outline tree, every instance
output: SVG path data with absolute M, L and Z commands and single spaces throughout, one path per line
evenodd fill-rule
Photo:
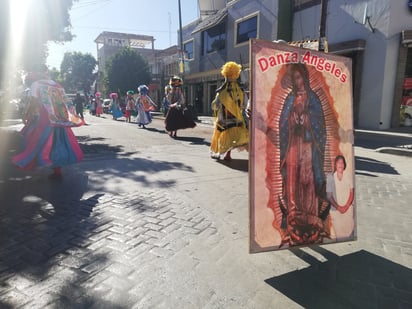
M 141 54 L 129 47 L 125 47 L 113 56 L 106 64 L 106 80 L 105 78 L 106 89 L 110 92 L 119 92 L 124 95 L 129 90 L 136 90 L 139 85 L 144 84 L 148 84 L 151 80 L 151 76 L 148 63 L 141 55 Z
M 28 1 L 17 9 L 28 13 L 17 16 L 10 16 L 12 0 L 0 0 L 0 40 L 2 43 L 0 46 L 0 71 L 3 72 L 5 63 L 1 62 L 7 59 L 6 55 L 13 39 L 10 26 L 10 21 L 16 21 L 23 25 L 23 29 L 22 46 L 17 50 L 11 52 L 15 55 L 20 54 L 20 67 L 28 71 L 38 71 L 44 68 L 47 55 L 47 42 L 50 41 L 60 42 L 71 41 L 73 36 L 70 30 L 70 16 L 69 12 L 75 0 L 44 0 Z M 27 17 L 23 20 L 20 20 L 22 15 Z
M 60 72 L 57 68 L 53 67 L 53 68 L 49 70 L 50 79 L 52 79 L 53 80 L 61 83 Z
M 93 83 L 95 79 L 95 73 L 94 73 L 97 63 L 96 59 L 92 55 L 88 53 L 84 54 L 80 52 L 76 52 L 72 53 L 65 53 L 63 59 L 60 70 L 61 80 L 63 86 L 69 94 L 71 92 L 73 93 L 80 90 L 84 91 L 84 93 L 89 93 L 90 88 Z

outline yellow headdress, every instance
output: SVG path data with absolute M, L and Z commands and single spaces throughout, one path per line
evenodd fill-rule
M 239 78 L 242 66 L 236 63 L 237 62 L 229 61 L 222 66 L 221 72 L 222 76 L 229 80 L 236 80 Z

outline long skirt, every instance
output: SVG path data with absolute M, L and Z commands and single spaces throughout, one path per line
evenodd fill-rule
M 12 162 L 18 167 L 25 170 L 32 170 L 38 167 L 59 167 L 64 166 L 78 162 L 83 158 L 83 153 L 70 127 L 51 126 L 45 115 L 41 115 L 38 119 L 24 127 L 22 131 L 24 143 L 22 152 L 12 157 Z
M 248 129 L 244 126 L 236 126 L 223 130 L 219 130 L 216 126 L 213 134 L 211 142 L 210 150 L 213 155 L 220 155 L 232 149 L 237 148 L 240 150 L 247 150 L 249 142 L 249 133 Z
M 115 118 L 119 118 L 123 116 L 123 111 L 122 113 L 121 109 L 116 106 L 112 106 L 111 110 L 112 114 L 113 117 Z
M 152 122 L 151 121 L 150 112 L 146 112 L 143 108 L 142 106 L 138 106 L 137 111 L 138 113 L 136 119 L 137 124 L 141 126 L 142 124 L 143 126 L 148 124 Z
M 180 129 L 193 128 L 196 126 L 196 123 L 194 122 L 192 113 L 187 109 L 184 109 L 170 108 L 166 116 L 165 121 L 165 127 L 167 131 L 175 131 Z

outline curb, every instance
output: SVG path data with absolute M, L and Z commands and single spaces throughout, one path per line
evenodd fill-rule
M 377 152 L 391 154 L 405 156 L 412 157 L 412 149 L 404 148 L 385 147 L 380 147 L 382 148 L 377 148 L 375 151 Z

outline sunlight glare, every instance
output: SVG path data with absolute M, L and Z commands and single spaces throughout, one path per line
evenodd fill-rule
M 23 48 L 26 48 L 23 41 L 24 33 L 26 26 L 27 15 L 29 11 L 32 0 L 10 0 L 9 14 L 10 22 L 9 27 L 10 31 L 8 39 L 8 42 L 6 42 L 7 50 L 5 57 L 6 61 L 5 60 L 6 65 L 3 72 L 1 72 L 3 81 L 8 81 L 3 85 L 7 94 L 7 101 L 16 97 L 18 91 L 17 90 L 16 79 L 14 78 L 21 68 L 20 64 L 21 56 L 21 52 Z
M 31 0 L 14 0 L 10 2 L 10 22 L 11 36 L 13 51 L 16 52 L 20 48 L 22 48 L 21 44 L 22 42 L 24 28 L 28 10 Z

